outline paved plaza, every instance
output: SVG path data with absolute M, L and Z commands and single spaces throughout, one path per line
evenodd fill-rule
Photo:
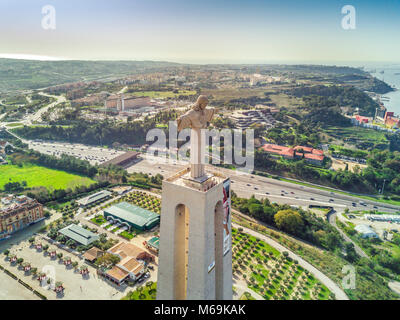
M 29 243 L 26 241 L 21 243 L 16 247 L 11 248 L 11 252 L 24 259 L 24 262 L 30 262 L 33 267 L 37 267 L 39 271 L 54 275 L 56 281 L 61 281 L 65 289 L 64 297 L 57 296 L 53 289 L 46 282 L 40 284 L 36 276 L 26 275 L 24 271 L 19 269 L 16 265 L 12 265 L 7 260 L 2 262 L 3 266 L 16 275 L 35 289 L 44 295 L 50 300 L 58 299 L 75 300 L 100 300 L 121 299 L 130 290 L 125 286 L 118 287 L 103 279 L 98 277 L 94 268 L 89 266 L 90 276 L 84 277 L 71 267 L 67 267 L 57 259 L 52 259 L 43 252 L 32 248 Z M 83 260 L 63 250 L 64 257 L 69 256 L 73 261 L 77 261 L 80 266 L 85 264 Z M 15 283 L 10 283 L 9 290 L 19 284 L 14 280 L 10 278 Z M 56 252 L 60 252 L 59 247 Z M 30 291 L 25 289 L 28 293 Z
M 29 290 L 12 278 L 6 274 L 0 269 L 0 282 L 1 286 L 0 293 L 0 300 L 40 300 L 40 298 L 35 295 Z

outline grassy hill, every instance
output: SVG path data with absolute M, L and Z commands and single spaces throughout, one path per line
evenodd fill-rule
M 71 82 L 89 80 L 95 80 L 105 78 L 110 78 L 132 74 L 143 73 L 154 71 L 160 71 L 166 68 L 178 66 L 176 63 L 149 61 L 47 61 L 17 60 L 13 59 L 0 59 L 0 92 L 4 92 L 12 90 L 36 89 Z

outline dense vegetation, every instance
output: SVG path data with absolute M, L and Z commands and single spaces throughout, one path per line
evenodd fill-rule
M 286 92 L 287 94 L 303 99 L 306 103 L 306 107 L 310 112 L 317 113 L 310 115 L 310 119 L 321 111 L 320 108 L 324 108 L 324 112 L 329 110 L 329 113 L 335 115 L 337 110 L 340 114 L 340 107 L 349 107 L 353 110 L 358 107 L 363 115 L 373 116 L 375 113 L 375 109 L 380 106 L 366 94 L 356 88 L 348 86 L 329 86 L 318 85 L 314 86 L 304 86 L 292 89 Z M 331 122 L 332 119 L 322 117 L 323 120 Z
M 122 144 L 139 145 L 144 144 L 148 130 L 155 127 L 156 124 L 154 119 L 142 122 L 137 121 L 126 123 L 116 123 L 109 121 L 92 122 L 81 120 L 68 127 L 54 126 L 56 125 L 45 127 L 24 127 L 14 129 L 17 134 L 23 137 L 29 137 L 33 139 L 64 141 L 75 143 L 80 143 L 92 145 L 111 145 L 116 141 Z
M 309 122 L 301 122 L 300 124 L 292 123 L 290 125 L 286 124 L 279 124 L 266 132 L 265 137 L 272 143 L 280 145 L 293 146 L 297 146 L 297 145 L 318 147 L 321 142 L 320 136 L 319 135 L 320 131 L 319 127 L 314 125 Z
M 233 192 L 232 203 L 233 207 L 237 208 L 241 212 L 249 215 L 256 219 L 287 233 L 300 238 L 316 245 L 333 251 L 341 247 L 343 242 L 338 231 L 323 219 L 315 216 L 313 213 L 299 209 L 294 209 L 287 205 L 271 204 L 268 199 L 258 200 L 254 196 L 250 199 L 238 198 Z
M 377 150 L 370 152 L 367 158 L 367 163 L 368 167 L 363 170 L 356 166 L 353 171 L 347 170 L 339 170 L 335 171 L 314 167 L 307 164 L 304 160 L 289 162 L 273 158 L 267 153 L 261 150 L 256 150 L 255 163 L 256 168 L 277 174 L 285 174 L 291 177 L 298 178 L 317 183 L 340 188 L 346 190 L 356 192 L 369 192 L 376 193 L 380 191 L 385 182 L 385 193 L 400 195 L 400 152 L 381 151 Z

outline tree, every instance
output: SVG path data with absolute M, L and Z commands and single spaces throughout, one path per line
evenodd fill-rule
M 275 222 L 278 228 L 282 230 L 293 234 L 297 234 L 301 232 L 304 226 L 304 223 L 302 218 L 299 212 L 289 209 L 285 210 L 278 211 L 278 212 L 274 217 Z
M 66 244 L 67 246 L 72 248 L 76 246 L 76 242 L 74 240 L 70 239 L 66 242 Z
M 358 260 L 359 258 L 359 257 L 355 250 L 354 244 L 350 242 L 346 242 L 345 244 L 346 256 L 345 258 L 350 262 L 354 262 Z
M 120 259 L 118 256 L 108 253 L 105 254 L 97 259 L 95 263 L 97 266 L 102 267 L 110 267 L 116 265 L 119 261 L 120 263 Z

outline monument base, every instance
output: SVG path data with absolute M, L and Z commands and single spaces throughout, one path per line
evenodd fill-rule
M 207 170 L 203 176 L 195 178 L 191 178 L 190 167 L 163 181 L 159 260 L 157 299 L 176 300 L 182 299 L 215 300 L 231 300 L 233 295 L 232 288 L 232 267 L 230 205 L 229 179 L 216 171 Z

